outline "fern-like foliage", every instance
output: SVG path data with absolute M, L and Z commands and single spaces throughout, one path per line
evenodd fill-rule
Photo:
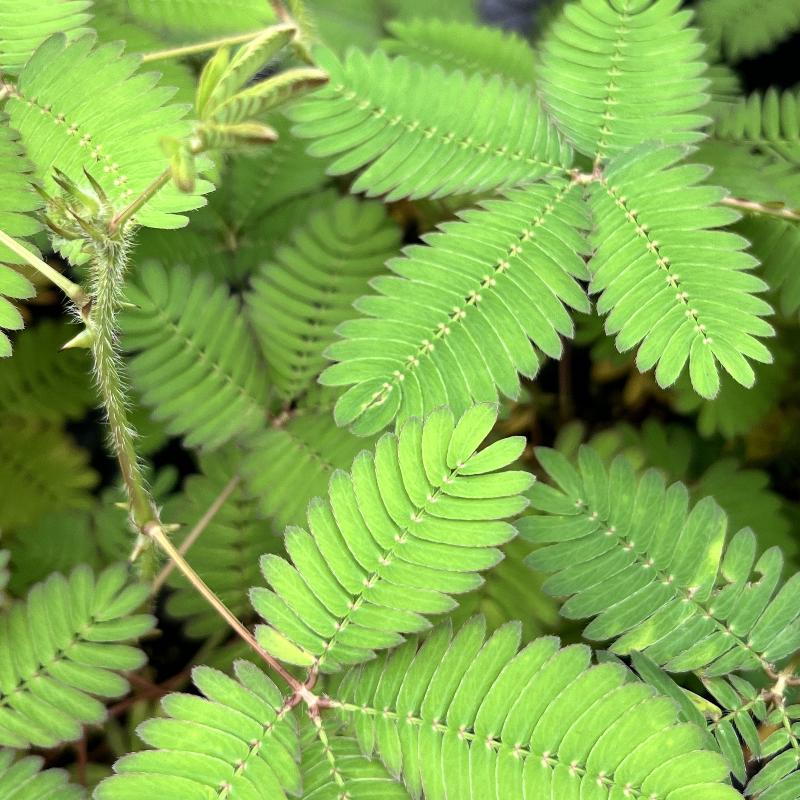
M 615 640 L 611 650 L 619 654 L 641 651 L 670 672 L 700 670 L 708 677 L 776 664 L 795 652 L 800 644 L 800 580 L 797 575 L 778 589 L 784 559 L 778 548 L 771 548 L 756 559 L 756 538 L 750 529 L 742 529 L 726 543 L 727 517 L 710 496 L 690 508 L 688 489 L 679 482 L 667 488 L 660 473 L 650 469 L 639 479 L 624 456 L 614 460 L 608 472 L 592 448 L 581 448 L 578 470 L 559 452 L 540 448 L 536 456 L 557 486 L 537 485 L 529 494 L 533 506 L 546 514 L 527 517 L 519 525 L 521 534 L 531 542 L 549 545 L 533 552 L 528 561 L 534 568 L 553 574 L 543 588 L 551 594 L 567 598 L 561 613 L 569 618 L 595 617 L 583 633 L 590 640 Z M 760 577 L 751 579 L 753 569 Z
M 772 486 L 769 473 L 760 469 L 746 468 L 739 460 L 721 455 L 705 469 L 694 469 L 702 465 L 692 463 L 704 444 L 685 426 L 679 424 L 665 425 L 650 417 L 641 427 L 619 424 L 596 433 L 588 442 L 608 468 L 616 455 L 623 455 L 637 471 L 651 466 L 662 471 L 667 480 L 680 480 L 689 487 L 692 499 L 699 500 L 709 495 L 721 506 L 727 517 L 730 531 L 750 527 L 757 529 L 761 548 L 778 544 L 786 557 L 792 558 L 797 551 L 797 543 L 792 535 L 789 510 L 786 503 Z M 582 426 L 564 427 L 556 441 L 556 448 L 571 460 L 576 458 L 585 433 Z M 711 404 L 721 403 L 728 395 L 723 392 L 717 401 L 702 401 Z M 725 387 L 734 395 L 734 387 Z
M 64 419 L 79 419 L 97 402 L 88 377 L 89 363 L 85 351 L 71 349 L 63 352 L 59 349 L 74 335 L 75 329 L 68 325 L 44 320 L 21 338 L 17 348 L 17 358 L 0 362 L 0 414 L 34 417 L 55 422 Z
M 265 649 L 289 663 L 315 665 L 328 672 L 369 658 L 374 651 L 402 643 L 402 634 L 423 630 L 430 625 L 425 616 L 450 611 L 455 604 L 450 595 L 463 593 L 479 586 L 479 572 L 494 565 L 502 557 L 497 547 L 513 537 L 516 529 L 501 520 L 516 514 L 527 504 L 520 494 L 532 481 L 528 472 L 495 473 L 518 457 L 523 444 L 518 437 L 499 441 L 479 453 L 474 452 L 496 421 L 496 407 L 480 404 L 464 414 L 456 425 L 448 409 L 435 410 L 425 421 L 410 418 L 397 435 L 387 434 L 378 441 L 374 453 L 366 451 L 355 459 L 350 474 L 338 470 L 331 478 L 327 501 L 311 502 L 308 512 L 309 533 L 299 528 L 287 530 L 286 547 L 293 564 L 273 555 L 262 558 L 262 571 L 272 589 L 252 589 L 252 604 L 269 624 L 256 631 Z
M 50 508 L 59 508 L 65 511 L 89 508 L 92 504 L 91 490 L 97 484 L 98 474 L 89 466 L 89 453 L 78 446 L 60 425 L 35 418 L 4 416 L 0 423 L 0 529 L 11 530 L 32 523 Z
M 388 217 L 382 205 L 377 203 L 360 203 L 352 198 L 343 198 L 333 205 L 312 215 L 306 225 L 294 230 L 289 242 L 277 250 L 273 260 L 263 265 L 252 280 L 252 289 L 247 298 L 249 318 L 258 336 L 272 383 L 282 400 L 289 401 L 306 391 L 326 365 L 322 352 L 333 339 L 333 329 L 351 316 L 353 302 L 368 289 L 368 281 L 382 271 L 384 262 L 396 251 L 400 239 L 398 228 Z
M 750 526 L 758 530 L 761 548 L 778 544 L 792 567 L 792 558 L 798 553 L 798 541 L 791 534 L 791 515 L 786 503 L 770 484 L 770 475 L 762 470 L 745 468 L 734 459 L 724 458 L 709 466 L 693 485 L 694 497 L 713 496 L 726 513 L 731 531 Z
M 122 210 L 165 169 L 166 159 L 160 144 L 162 137 L 183 138 L 192 131 L 185 119 L 186 107 L 165 104 L 175 91 L 157 85 L 158 73 L 137 73 L 138 57 L 122 55 L 120 43 L 95 46 L 95 37 L 88 35 L 70 43 L 61 34 L 50 38 L 39 47 L 21 72 L 17 84 L 11 88 L 6 105 L 12 126 L 18 131 L 27 154 L 35 166 L 36 175 L 48 192 L 57 194 L 53 171 L 55 166 L 79 185 L 90 189 L 84 170 L 99 183 L 114 209 Z M 205 202 L 202 195 L 211 189 L 209 182 L 197 181 L 195 193 L 181 193 L 172 184 L 159 192 L 134 218 L 143 226 L 167 228 L 181 227 L 187 219 L 179 213 L 197 208 Z
M 714 136 L 720 140 L 738 144 L 784 161 L 797 167 L 800 163 L 800 94 L 794 90 L 780 93 L 774 88 L 762 93 L 757 92 L 741 99 L 717 119 L 714 129 Z
M 191 226 L 178 232 L 153 229 L 142 230 L 137 237 L 134 258 L 139 262 L 156 260 L 169 269 L 178 264 L 185 264 L 194 272 L 208 272 L 220 280 L 239 285 L 271 258 L 276 246 L 282 243 L 296 226 L 305 223 L 312 210 L 328 206 L 333 198 L 321 188 L 328 182 L 324 161 L 305 154 L 305 143 L 290 135 L 288 123 L 281 117 L 270 117 L 269 124 L 279 135 L 278 141 L 257 150 L 231 154 L 221 167 L 221 187 L 210 196 L 208 206 L 193 214 Z
M 241 618 L 250 611 L 247 588 L 259 581 L 258 558 L 264 552 L 277 550 L 278 541 L 264 522 L 257 517 L 257 501 L 247 496 L 240 484 L 229 492 L 209 523 L 187 552 L 186 557 L 201 577 L 234 614 Z M 180 544 L 226 488 L 239 469 L 240 454 L 231 448 L 203 455 L 199 463 L 201 474 L 188 477 L 182 492 L 164 505 L 165 519 L 181 521 L 183 525 L 175 544 Z M 224 622 L 183 578 L 178 571 L 173 571 L 168 582 L 174 590 L 167 599 L 166 608 L 170 615 L 187 620 L 186 631 L 189 636 L 203 638 L 224 629 Z
M 376 760 L 366 757 L 361 751 L 357 739 L 344 733 L 334 732 L 332 736 L 324 732 L 322 738 L 314 725 L 306 724 L 301 736 L 303 791 L 303 800 L 329 800 L 340 797 L 346 797 L 350 800 L 410 800 L 410 796 L 401 781 L 390 776 L 384 766 Z M 326 730 L 330 728 L 326 719 Z
M 26 158 L 17 133 L 8 124 L 8 116 L 0 112 L 0 230 L 21 243 L 27 238 L 38 232 L 41 227 L 34 214 L 43 203 L 33 189 L 30 178 L 33 168 Z M 24 322 L 19 312 L 8 299 L 26 299 L 35 295 L 34 287 L 29 280 L 9 265 L 23 263 L 19 256 L 5 245 L 0 244 L 0 358 L 11 356 L 11 344 L 5 331 L 22 329 Z
M 763 94 L 755 93 L 747 97 L 738 97 L 736 102 L 718 110 L 711 139 L 700 147 L 693 160 L 711 165 L 714 169 L 714 179 L 726 187 L 734 196 L 776 207 L 783 205 L 792 208 L 800 207 L 800 136 L 797 131 L 800 120 L 800 104 L 797 93 L 788 92 L 780 93 L 773 88 Z M 758 222 L 781 222 L 778 220 L 757 218 Z
M 339 428 L 332 419 L 333 399 L 329 392 L 312 392 L 287 418 L 279 416 L 275 423 L 249 438 L 241 467 L 241 471 L 248 493 L 255 499 L 260 515 L 271 519 L 275 528 L 282 531 L 287 525 L 302 525 L 305 519 L 306 507 L 311 499 L 325 494 L 331 476 L 338 469 L 347 469 L 360 451 L 372 443 L 368 440 L 353 436 L 349 431 Z
M 0 71 L 13 75 L 17 74 L 37 47 L 53 34 L 62 33 L 72 39 L 87 31 L 86 23 L 91 19 L 90 8 L 92 4 L 91 0 L 0 0 Z
M 124 506 L 125 495 L 122 487 L 109 487 L 102 492 L 90 508 L 77 510 L 58 510 L 47 505 L 36 520 L 13 531 L 6 542 L 11 554 L 11 579 L 8 586 L 13 596 L 22 597 L 33 584 L 46 579 L 49 574 L 56 571 L 66 574 L 79 565 L 87 565 L 96 571 L 118 562 L 121 553 L 125 553 L 130 547 L 131 534 L 129 521 Z M 174 473 L 168 468 L 154 475 L 152 482 L 153 494 L 159 501 L 173 489 Z
M 680 716 L 687 721 L 706 726 L 737 781 L 746 786 L 744 795 L 762 800 L 781 797 L 796 800 L 800 786 L 796 769 L 800 755 L 800 746 L 796 734 L 800 708 L 783 703 L 769 704 L 770 694 L 737 675 L 702 679 L 702 684 L 711 700 L 697 695 L 679 686 L 648 657 L 640 653 L 633 653 L 632 662 L 639 675 L 660 693 L 673 699 L 680 709 Z
M 256 31 L 275 21 L 270 5 L 260 0 L 124 0 L 121 5 L 129 19 L 139 26 L 157 31 L 176 39 L 218 36 Z
M 88 567 L 78 567 L 67 578 L 57 572 L 32 588 L 25 602 L 16 603 L 0 617 L 0 744 L 15 747 L 39 746 L 46 747 L 80 738 L 83 724 L 99 724 L 106 718 L 105 706 L 98 698 L 116 698 L 128 691 L 128 683 L 119 673 L 136 669 L 142 665 L 144 658 L 142 651 L 126 643 L 148 633 L 155 621 L 150 615 L 135 613 L 147 595 L 147 586 L 127 583 L 126 567 L 119 565 L 108 569 L 95 577 Z
M 789 366 L 785 352 L 776 348 L 775 364 L 756 364 L 754 371 L 756 377 L 755 386 L 748 388 L 737 383 L 725 373 L 721 374 L 719 395 L 712 400 L 700 398 L 693 389 L 688 376 L 683 376 L 676 382 L 672 396 L 672 406 L 679 412 L 696 414 L 698 430 L 702 436 L 709 437 L 717 433 L 729 438 L 746 435 L 765 420 L 776 408 L 786 383 L 787 374 L 784 370 Z
M 326 161 L 309 156 L 305 151 L 307 144 L 291 134 L 291 123 L 282 115 L 269 115 L 268 122 L 278 135 L 278 140 L 261 149 L 234 154 L 226 164 L 221 188 L 212 197 L 212 205 L 218 198 L 224 198 L 224 212 L 216 206 L 230 228 L 237 232 L 243 230 L 252 236 L 270 214 L 293 198 L 319 191 L 329 180 L 325 173 Z
M 525 560 L 531 551 L 531 546 L 519 537 L 502 546 L 503 560 L 484 576 L 484 583 L 473 591 L 459 597 L 459 606 L 448 615 L 455 625 L 465 622 L 472 616 L 479 615 L 485 619 L 488 631 L 493 631 L 512 620 L 518 620 L 521 627 L 523 641 L 527 642 L 540 635 L 556 628 L 558 623 L 558 608 L 556 602 L 541 591 L 543 577 L 532 572 Z
M 566 6 L 563 13 L 549 28 L 543 42 L 538 73 L 543 99 L 563 133 L 581 152 L 602 161 L 644 141 L 657 139 L 669 144 L 694 142 L 703 137 L 698 130 L 710 120 L 698 112 L 708 99 L 705 90 L 709 82 L 702 76 L 706 68 L 700 57 L 704 49 L 696 30 L 688 27 L 691 11 L 678 9 L 681 0 L 582 0 Z M 653 71 L 658 71 L 664 80 L 652 81 Z
M 116 0 L 93 0 L 91 27 L 95 32 L 100 43 L 122 41 L 126 42 L 126 52 L 143 54 L 168 48 L 171 44 L 169 40 L 158 32 L 144 27 L 134 22 L 126 7 L 127 3 Z M 179 60 L 167 59 L 158 61 L 157 69 L 161 76 L 161 85 L 173 87 L 177 90 L 172 101 L 180 103 L 194 103 L 196 88 L 196 77 L 190 65 Z
M 367 167 L 354 182 L 353 191 L 366 192 L 369 196 L 386 195 L 387 200 L 479 192 L 508 186 L 553 172 L 571 163 L 571 153 L 541 110 L 529 87 L 523 89 L 494 78 L 485 81 L 479 74 L 467 78 L 462 72 L 444 73 L 439 66 L 427 67 L 402 57 L 390 59 L 381 49 L 369 56 L 352 49 L 343 62 L 326 50 L 315 53 L 319 65 L 330 74 L 330 84 L 289 109 L 298 136 L 316 139 L 308 149 L 312 155 L 335 158 L 328 169 L 331 174 L 346 174 Z M 468 116 L 460 112 L 465 107 L 472 109 Z
M 515 398 L 520 389 L 519 373 L 532 378 L 541 362 L 531 343 L 551 357 L 559 357 L 562 347 L 561 336 L 572 336 L 573 324 L 565 306 L 588 312 L 590 304 L 578 279 L 589 278 L 581 254 L 587 249 L 581 233 L 588 223 L 577 182 L 555 180 L 509 192 L 506 199 L 485 201 L 481 209 L 461 212 L 462 221 L 440 225 L 440 231 L 423 237 L 429 246 L 408 247 L 405 258 L 388 262 L 395 276 L 378 278 L 372 284 L 379 294 L 363 297 L 354 304 L 367 318 L 344 323 L 338 330 L 345 339 L 330 346 L 326 355 L 340 362 L 328 368 L 320 378 L 325 385 L 353 385 L 336 403 L 336 421 L 362 435 L 376 432 L 394 420 L 423 415 L 440 404 L 447 404 L 459 415 L 474 402 L 495 401 L 499 392 Z
M 764 281 L 749 272 L 758 262 L 744 251 L 747 241 L 719 228 L 738 219 L 737 212 L 714 204 L 724 196 L 724 191 L 700 183 L 706 171 L 697 165 L 677 164 L 684 153 L 680 147 L 667 148 L 643 145 L 613 159 L 591 193 L 596 248 L 590 267 L 592 275 L 591 292 L 600 294 L 597 307 L 601 314 L 609 313 L 605 331 L 616 336 L 617 348 L 623 352 L 641 343 L 636 362 L 642 372 L 656 366 L 655 377 L 660 385 L 668 386 L 675 382 L 688 360 L 692 385 L 700 395 L 712 399 L 719 391 L 718 361 L 737 382 L 750 387 L 754 381 L 753 370 L 745 357 L 769 364 L 773 358 L 757 337 L 772 336 L 773 328 L 761 318 L 771 313 L 771 307 L 755 294 L 768 288 Z
M 504 32 L 497 29 L 444 20 L 416 18 L 408 21 L 398 20 L 389 23 L 388 28 L 393 37 L 382 42 L 383 49 L 391 55 L 404 55 L 410 60 L 429 66 L 438 65 L 449 70 L 460 70 L 467 74 L 479 74 L 488 79 L 498 75 L 511 80 L 524 87 L 533 83 L 535 71 L 535 55 L 530 45 L 516 34 Z
M 483 619 L 474 618 L 453 635 L 448 625 L 439 626 L 422 644 L 412 640 L 388 656 L 349 672 L 340 690 L 339 713 L 354 726 L 364 751 L 378 753 L 392 774 L 402 774 L 413 798 L 487 798 L 668 797 L 672 800 L 733 800 L 741 795 L 726 783 L 728 768 L 721 755 L 706 750 L 705 733 L 693 725 L 679 724 L 677 706 L 669 699 L 656 697 L 653 689 L 642 682 L 630 682 L 628 670 L 616 663 L 591 666 L 591 651 L 583 645 L 560 649 L 557 638 L 541 638 L 519 651 L 519 625 L 506 625 L 485 641 Z
M 800 271 L 796 266 L 800 258 L 800 228 L 797 224 L 783 220 L 768 218 L 751 218 L 742 220 L 736 229 L 750 241 L 753 253 L 762 262 L 764 278 L 771 288 L 778 291 L 781 311 L 786 315 L 796 315 L 800 310 Z
M 250 662 L 240 661 L 235 664 L 235 679 L 207 667 L 196 668 L 193 672 L 194 683 L 202 695 L 170 694 L 161 702 L 167 717 L 148 720 L 139 727 L 138 733 L 152 749 L 129 754 L 115 764 L 116 775 L 102 782 L 93 795 L 98 800 L 129 800 L 133 798 L 177 798 L 212 800 L 226 797 L 259 800 L 285 800 L 287 793 L 295 795 L 300 793 L 299 744 L 296 721 L 283 702 L 280 691 L 268 677 Z
M 424 0 L 387 0 L 385 5 L 392 17 L 403 20 L 424 19 L 439 19 L 474 24 L 478 22 L 478 8 L 472 0 L 450 0 L 445 4 L 434 5 Z
M 187 446 L 216 447 L 236 435 L 252 432 L 263 424 L 267 389 L 256 346 L 245 326 L 238 301 L 231 297 L 226 287 L 215 283 L 209 275 L 193 275 L 184 265 L 167 270 L 154 262 L 140 268 L 137 284 L 129 284 L 126 290 L 127 299 L 137 307 L 122 315 L 123 344 L 127 350 L 136 352 L 129 364 L 131 376 L 145 404 L 154 408 L 154 417 L 165 421 L 169 433 L 183 435 Z
M 777 736 L 762 743 L 756 724 L 766 722 L 768 713 L 764 697 L 751 683 L 736 675 L 732 675 L 727 678 L 711 678 L 703 681 L 706 691 L 721 705 L 712 716 L 711 729 L 723 754 L 731 766 L 731 771 L 742 784 L 747 782 L 747 767 L 740 741 L 744 741 L 753 758 L 769 758 L 788 745 L 787 730 L 776 730 Z
M 729 61 L 736 61 L 756 55 L 770 49 L 800 28 L 800 3 L 796 0 L 785 0 L 779 3 L 768 0 L 702 0 L 697 6 L 697 18 L 707 40 L 715 47 L 720 49 Z
M 0 796 L 7 800 L 83 800 L 86 796 L 84 788 L 68 783 L 68 776 L 63 770 L 55 769 L 42 770 L 43 758 L 32 756 L 16 760 L 14 751 L 9 749 L 0 749 Z

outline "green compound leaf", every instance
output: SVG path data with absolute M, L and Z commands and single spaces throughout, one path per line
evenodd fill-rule
M 372 281 L 376 293 L 359 299 L 354 305 L 366 317 L 344 323 L 337 331 L 344 338 L 327 349 L 326 356 L 340 362 L 328 368 L 319 379 L 324 385 L 351 385 L 336 404 L 336 421 L 362 436 L 375 433 L 394 421 L 423 415 L 446 403 L 459 415 L 475 402 L 497 402 L 498 393 L 516 399 L 520 390 L 520 375 L 535 377 L 541 362 L 534 345 L 551 358 L 560 357 L 563 337 L 573 335 L 573 323 L 567 307 L 589 312 L 590 305 L 580 281 L 590 278 L 582 256 L 587 246 L 582 234 L 589 222 L 577 182 L 556 180 L 509 192 L 505 199 L 483 201 L 482 208 L 460 212 L 461 221 L 441 224 L 439 231 L 423 236 L 428 246 L 410 246 L 403 257 L 388 262 L 389 269 L 396 274 Z
M 0 796 L 7 800 L 84 800 L 86 793 L 83 787 L 68 783 L 68 775 L 62 770 L 56 769 L 41 770 L 44 759 L 32 756 L 16 760 L 14 751 L 7 749 L 0 749 Z
M 369 55 L 351 49 L 343 63 L 326 49 L 315 52 L 316 61 L 331 77 L 328 85 L 288 110 L 298 136 L 317 140 L 308 148 L 311 154 L 325 158 L 339 156 L 329 166 L 329 174 L 341 175 L 365 168 L 351 189 L 371 196 L 386 195 L 386 199 L 437 197 L 502 188 L 565 169 L 571 162 L 571 153 L 541 110 L 530 88 L 522 89 L 496 78 L 485 80 L 479 76 L 465 77 L 462 72 L 444 73 L 439 66 L 427 67 L 402 57 L 391 59 L 381 50 Z
M 594 618 L 583 634 L 591 640 L 614 640 L 613 653 L 643 652 L 669 672 L 700 670 L 709 677 L 781 663 L 800 647 L 800 579 L 797 574 L 780 587 L 783 556 L 776 546 L 756 558 L 756 537 L 750 529 L 742 529 L 726 542 L 727 518 L 711 497 L 706 497 L 690 509 L 688 488 L 680 482 L 667 487 L 660 472 L 650 469 L 639 478 L 624 455 L 616 458 L 607 472 L 595 450 L 581 447 L 578 470 L 559 452 L 539 447 L 537 457 L 557 486 L 537 485 L 529 494 L 533 507 L 546 513 L 527 517 L 518 524 L 523 537 L 534 543 L 548 545 L 533 552 L 528 560 L 533 568 L 552 574 L 543 589 L 565 599 L 561 614 L 572 619 Z
M 711 45 L 722 50 L 727 59 L 734 62 L 757 55 L 773 48 L 800 28 L 800 3 L 796 0 L 786 0 L 782 3 L 769 0 L 702 0 L 697 5 L 697 20 L 703 29 L 704 35 Z
M 262 266 L 252 280 L 252 291 L 247 295 L 248 316 L 257 334 L 273 383 L 282 399 L 288 402 L 302 395 L 314 383 L 326 364 L 323 352 L 333 341 L 336 326 L 351 317 L 353 302 L 368 290 L 370 280 L 383 271 L 384 262 L 396 253 L 400 238 L 398 227 L 389 219 L 383 206 L 377 203 L 361 203 L 352 198 L 343 198 L 333 205 L 312 215 L 306 225 L 293 230 L 289 242 L 278 248 L 273 258 Z
M 440 626 L 422 643 L 412 640 L 388 655 L 351 671 L 340 688 L 340 715 L 354 726 L 364 752 L 378 754 L 392 775 L 401 776 L 413 797 L 506 799 L 513 798 L 668 798 L 672 800 L 734 800 L 742 796 L 727 783 L 728 765 L 719 754 L 708 750 L 705 731 L 679 720 L 677 705 L 669 698 L 657 697 L 650 685 L 630 680 L 628 670 L 614 662 L 592 667 L 590 649 L 577 644 L 560 650 L 557 638 L 540 638 L 519 651 L 519 627 L 506 624 L 485 641 L 483 618 L 473 618 L 452 636 L 449 625 Z
M 27 418 L 7 415 L 0 422 L 0 529 L 12 530 L 30 524 L 51 509 L 57 508 L 63 511 L 89 509 L 93 503 L 91 491 L 97 483 L 99 477 L 89 464 L 89 452 L 76 445 L 60 424 L 37 418 Z
M 135 353 L 129 364 L 134 385 L 141 393 L 143 402 L 154 409 L 154 418 L 166 421 L 167 431 L 182 436 L 187 446 L 216 447 L 236 436 L 247 434 L 260 428 L 265 417 L 267 389 L 257 349 L 246 328 L 238 300 L 230 296 L 226 286 L 218 284 L 207 274 L 195 276 L 183 265 L 168 270 L 152 261 L 140 268 L 137 285 L 129 284 L 126 290 L 127 300 L 136 306 L 121 316 L 124 348 Z
M 89 358 L 85 350 L 70 349 L 61 352 L 61 347 L 75 335 L 76 328 L 65 323 L 43 320 L 30 330 L 17 345 L 17 357 L 0 363 L 0 415 L 33 417 L 54 422 L 79 419 L 97 402 L 95 391 L 91 384 Z
M 310 532 L 292 527 L 286 533 L 286 547 L 292 563 L 271 555 L 262 559 L 262 571 L 272 589 L 254 588 L 251 593 L 252 604 L 269 625 L 256 631 L 265 648 L 286 661 L 317 666 L 328 672 L 372 658 L 374 651 L 398 645 L 405 635 L 430 628 L 426 616 L 448 612 L 456 605 L 450 595 L 466 593 L 481 584 L 480 572 L 494 566 L 502 556 L 497 547 L 515 536 L 515 529 L 503 520 L 520 512 L 528 504 L 521 494 L 533 480 L 527 472 L 495 472 L 515 460 L 523 447 L 519 439 L 505 439 L 476 454 L 475 450 L 496 422 L 497 407 L 482 404 L 467 411 L 456 424 L 448 409 L 438 409 L 423 422 L 414 417 L 395 435 L 385 434 L 372 452 L 364 452 L 355 459 L 350 474 L 338 470 L 331 478 L 327 502 L 311 502 L 307 513 Z
M 707 67 L 699 59 L 705 49 L 696 30 L 687 27 L 692 12 L 678 9 L 682 0 L 656 0 L 649 2 L 634 0 L 582 0 L 567 4 L 561 16 L 550 27 L 544 39 L 538 71 L 543 99 L 563 133 L 583 153 L 602 161 L 645 141 L 657 139 L 669 144 L 695 142 L 703 137 L 698 129 L 711 121 L 697 111 L 707 102 L 708 79 L 701 77 Z M 662 78 L 654 81 L 654 73 Z
M 401 781 L 390 776 L 385 767 L 376 760 L 363 755 L 356 739 L 343 733 L 319 736 L 315 726 L 306 723 L 301 742 L 302 752 L 303 800 L 331 800 L 343 796 L 353 800 L 412 800 Z M 331 724 L 327 717 L 323 723 L 326 728 Z
M 535 71 L 535 54 L 529 44 L 518 35 L 492 28 L 442 20 L 417 18 L 408 21 L 396 20 L 386 26 L 394 38 L 383 41 L 381 47 L 392 56 L 403 55 L 412 61 L 429 66 L 437 65 L 448 70 L 460 70 L 467 74 L 479 74 L 488 79 L 495 75 L 512 80 L 522 87 L 533 84 Z
M 95 577 L 87 566 L 77 567 L 68 578 L 57 572 L 32 588 L 25 602 L 14 603 L 0 618 L 0 745 L 25 748 L 29 746 L 50 747 L 80 738 L 83 724 L 101 724 L 106 718 L 106 707 L 98 698 L 116 698 L 128 691 L 128 682 L 120 673 L 138 669 L 144 662 L 144 653 L 126 643 L 147 634 L 155 624 L 151 615 L 135 613 L 147 596 L 147 586 L 128 583 L 127 567 L 117 564 Z
M 589 268 L 592 274 L 590 293 L 599 293 L 597 312 L 607 315 L 605 331 L 616 336 L 616 346 L 622 353 L 638 345 L 637 366 L 642 372 L 656 366 L 655 377 L 661 386 L 671 386 L 688 363 L 692 385 L 701 397 L 714 398 L 719 390 L 718 362 L 739 383 L 750 388 L 756 378 L 747 358 L 770 364 L 773 356 L 757 338 L 775 335 L 772 327 L 761 318 L 773 311 L 757 294 L 768 288 L 765 282 L 749 272 L 758 262 L 744 251 L 746 240 L 720 228 L 737 220 L 739 214 L 718 204 L 725 191 L 701 183 L 708 169 L 696 165 L 679 163 L 684 154 L 683 148 L 642 145 L 614 159 L 605 170 L 602 179 L 591 188 L 590 203 L 595 224 L 592 238 L 596 248 Z
M 234 447 L 218 451 L 202 454 L 199 461 L 200 474 L 188 476 L 181 493 L 169 499 L 165 504 L 162 515 L 165 520 L 182 522 L 182 528 L 175 538 L 176 545 L 182 544 L 191 533 L 193 527 L 220 498 L 225 498 L 216 513 L 187 552 L 187 557 L 198 574 L 235 615 L 240 618 L 252 614 L 248 600 L 248 587 L 259 581 L 258 558 L 266 551 L 278 551 L 280 540 L 272 532 L 268 523 L 258 517 L 258 502 L 247 495 L 239 482 L 228 490 L 232 480 L 236 480 L 242 456 Z M 186 621 L 186 635 L 201 639 L 226 629 L 225 622 L 176 569 L 169 577 L 169 586 L 173 588 L 166 601 L 166 610 L 172 616 Z
M 36 249 L 25 240 L 39 231 L 41 226 L 34 215 L 42 206 L 41 198 L 35 193 L 31 181 L 32 165 L 27 158 L 18 133 L 9 126 L 7 114 L 0 112 L 0 231 L 37 253 Z M 23 318 L 8 298 L 22 300 L 33 297 L 36 291 L 30 281 L 10 266 L 25 263 L 14 251 L 0 243 L 0 358 L 11 356 L 11 343 L 4 331 L 23 329 Z
M 175 91 L 157 85 L 158 73 L 137 73 L 139 57 L 122 55 L 120 42 L 96 46 L 94 36 L 85 36 L 71 43 L 62 34 L 50 38 L 39 47 L 23 70 L 6 103 L 12 126 L 17 130 L 38 178 L 49 193 L 58 194 L 53 172 L 56 167 L 78 184 L 90 189 L 84 170 L 102 187 L 114 209 L 122 210 L 162 173 L 167 165 L 160 143 L 162 138 L 184 139 L 191 133 L 185 106 L 165 105 Z M 180 193 L 173 185 L 166 186 L 135 215 L 139 225 L 161 228 L 182 227 L 188 219 L 180 213 L 197 208 L 206 202 L 202 196 L 213 187 L 202 179 L 193 194 Z
M 86 23 L 91 19 L 91 0 L 0 0 L 0 71 L 15 76 L 38 46 L 53 34 L 66 34 L 71 41 L 87 31 Z
M 248 439 L 241 469 L 247 491 L 255 499 L 260 515 L 271 520 L 275 529 L 281 531 L 288 525 L 303 525 L 308 504 L 315 497 L 325 495 L 331 475 L 338 469 L 347 469 L 360 451 L 371 446 L 371 440 L 358 437 L 336 425 L 331 414 L 334 403 L 331 392 L 313 392 L 284 420 L 279 417 L 276 423 Z
M 197 667 L 193 672 L 193 681 L 201 694 L 170 694 L 161 702 L 166 717 L 147 720 L 138 728 L 139 736 L 152 748 L 128 755 L 116 762 L 114 769 L 117 774 L 101 783 L 94 795 L 95 800 L 142 800 L 147 797 L 193 800 L 214 800 L 225 797 L 258 800 L 286 800 L 287 793 L 295 796 L 300 793 L 299 744 L 296 722 L 274 683 L 249 661 L 239 661 L 234 665 L 235 679 L 208 667 Z

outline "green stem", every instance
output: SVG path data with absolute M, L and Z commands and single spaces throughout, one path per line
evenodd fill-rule
M 0 242 L 22 258 L 27 264 L 35 269 L 63 291 L 72 301 L 79 310 L 87 304 L 88 298 L 86 294 L 78 284 L 74 283 L 15 240 L 0 230 Z
M 109 224 L 109 232 L 110 236 L 114 236 L 124 225 L 128 221 L 169 182 L 171 175 L 171 169 L 168 167 L 128 206 L 113 217 Z
M 124 484 L 129 498 L 131 519 L 140 532 L 147 523 L 158 519 L 158 511 L 147 487 L 135 447 L 135 432 L 128 417 L 126 388 L 121 373 L 121 363 L 117 348 L 116 316 L 120 305 L 127 259 L 126 245 L 123 241 L 106 240 L 98 249 L 91 266 L 92 290 L 93 300 L 87 323 L 93 335 L 92 348 L 96 381 L 109 426 L 111 446 L 119 464 Z
M 244 43 L 249 41 L 262 33 L 261 29 L 253 32 L 214 39 L 183 46 L 144 54 L 142 58 L 142 63 L 148 63 L 154 61 L 180 57 L 215 50 L 222 47 Z

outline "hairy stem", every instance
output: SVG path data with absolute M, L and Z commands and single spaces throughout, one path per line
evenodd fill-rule
M 63 291 L 66 296 L 72 301 L 79 310 L 88 304 L 88 297 L 82 288 L 49 265 L 29 250 L 2 231 L 0 231 L 0 242 L 22 258 L 27 264 L 35 269 Z
M 96 381 L 109 426 L 111 446 L 119 464 L 124 484 L 129 498 L 131 519 L 136 528 L 141 531 L 147 523 L 158 519 L 158 511 L 146 485 L 135 447 L 135 432 L 128 417 L 126 388 L 121 372 L 121 362 L 117 350 L 116 316 L 120 305 L 127 258 L 126 245 L 123 241 L 107 240 L 99 246 L 92 263 L 91 276 L 93 297 L 87 323 L 92 335 L 92 350 Z
M 277 660 L 264 650 L 252 634 L 214 593 L 174 546 L 158 522 L 152 522 L 145 526 L 144 533 L 155 542 L 196 590 L 219 614 L 238 635 L 277 673 L 283 678 L 297 696 L 303 697 L 308 692 L 305 685 L 288 672 Z

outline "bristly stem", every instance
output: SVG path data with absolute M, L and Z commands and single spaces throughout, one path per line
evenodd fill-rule
M 126 388 L 121 372 L 121 362 L 117 349 L 116 315 L 120 306 L 127 259 L 127 245 L 123 238 L 110 239 L 98 244 L 91 264 L 92 300 L 91 309 L 86 319 L 87 327 L 91 330 L 95 377 L 109 426 L 111 446 L 119 464 L 124 484 L 129 498 L 131 519 L 137 530 L 142 531 L 146 524 L 158 519 L 158 510 L 147 487 L 135 446 L 135 432 L 128 417 Z
M 19 256 L 29 265 L 35 269 L 63 291 L 79 310 L 87 305 L 89 298 L 82 288 L 49 265 L 29 250 L 2 231 L 0 231 L 0 242 Z
M 246 43 L 262 33 L 262 29 L 248 33 L 223 37 L 174 48 L 146 53 L 142 56 L 142 63 L 148 63 L 154 61 L 181 57 L 210 51 L 223 47 Z
M 174 546 L 158 522 L 151 522 L 144 526 L 144 534 L 157 544 L 201 596 L 213 607 L 235 632 L 242 639 L 276 672 L 282 677 L 291 688 L 295 695 L 301 697 L 309 691 L 304 684 L 292 675 L 272 656 L 264 650 L 252 634 L 214 593 Z

